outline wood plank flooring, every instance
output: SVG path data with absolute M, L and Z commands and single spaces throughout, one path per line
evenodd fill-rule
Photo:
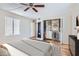
M 46 40 L 47 43 L 50 43 L 55 45 L 59 47 L 61 47 L 61 52 L 62 56 L 71 56 L 69 49 L 69 46 L 66 44 L 61 44 L 60 42 L 53 40 Z

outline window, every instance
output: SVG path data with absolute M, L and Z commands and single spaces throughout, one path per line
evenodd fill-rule
M 14 35 L 19 35 L 20 33 L 20 20 L 16 19 L 14 19 L 14 26 L 13 24 L 14 28 L 14 31 L 13 29 Z
M 15 35 L 19 35 L 20 33 L 20 20 L 16 19 L 12 17 L 5 17 L 5 35 L 8 36 Z

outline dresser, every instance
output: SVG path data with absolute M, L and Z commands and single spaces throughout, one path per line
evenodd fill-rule
M 79 56 L 79 39 L 78 41 L 77 36 L 73 35 L 69 35 L 69 48 L 72 56 Z

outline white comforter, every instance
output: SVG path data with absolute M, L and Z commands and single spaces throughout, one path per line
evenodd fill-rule
M 34 40 L 17 40 L 19 41 L 16 41 L 12 42 L 14 41 L 7 43 L 19 50 L 29 55 L 30 56 L 50 56 L 51 54 L 52 49 L 51 51 L 51 45 L 47 43 Z
M 58 56 L 61 55 L 60 52 L 61 51 L 59 47 L 57 47 L 54 45 L 49 44 L 44 42 L 33 40 L 29 39 L 25 40 L 21 40 L 17 39 L 17 40 L 6 41 L 6 39 L 4 42 L 9 44 L 10 45 L 5 45 L 8 49 L 11 55 L 14 56 L 12 55 L 17 56 L 22 56 L 20 55 L 25 56 L 52 56 L 50 55 L 54 56 Z M 14 52 L 13 53 L 13 51 L 14 51 Z
M 10 55 L 6 54 L 8 56 L 28 56 L 28 55 L 19 50 L 8 44 L 2 44 L 6 47 L 7 47 L 9 54 Z M 5 53 L 5 52 L 4 51 L 4 53 Z

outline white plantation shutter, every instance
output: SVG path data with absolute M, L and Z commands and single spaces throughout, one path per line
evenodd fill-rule
M 10 17 L 5 17 L 5 35 L 7 36 L 12 35 L 12 23 L 13 19 Z
M 20 20 L 10 17 L 5 17 L 5 35 L 8 36 L 15 35 L 19 35 L 20 33 Z
M 20 20 L 16 19 L 14 19 L 14 35 L 19 35 L 20 33 Z

